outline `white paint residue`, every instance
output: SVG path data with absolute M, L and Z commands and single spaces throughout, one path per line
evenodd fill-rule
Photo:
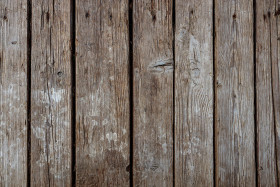
M 116 141 L 117 141 L 117 134 L 115 133 L 109 132 L 111 133 L 107 133 L 106 135 L 106 139 L 107 137 L 108 141 L 113 141 L 111 140 Z
M 180 42 L 185 42 L 187 39 L 187 32 L 186 27 L 182 27 L 179 31 L 179 32 L 177 36 L 177 40 Z
M 167 144 L 165 142 L 163 145 L 162 143 L 163 152 L 166 153 L 167 153 Z
M 189 50 L 189 59 L 191 63 L 200 63 L 201 61 L 200 48 L 200 44 L 198 40 L 196 40 L 194 36 L 190 35 Z
M 63 90 L 54 91 L 56 90 L 52 89 L 51 99 L 55 102 L 60 102 L 62 97 L 63 92 L 61 91 Z
M 41 102 L 48 104 L 52 103 L 52 104 L 61 102 L 62 99 L 64 94 L 65 94 L 65 90 L 63 89 L 58 89 L 52 88 L 48 91 L 49 90 L 42 91 L 38 91 L 42 101 Z M 39 99 L 38 101 L 40 101 Z

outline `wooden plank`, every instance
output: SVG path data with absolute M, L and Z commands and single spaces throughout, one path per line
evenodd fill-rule
M 201 0 L 192 0 L 187 2 L 183 0 L 177 0 L 175 9 L 176 13 L 175 60 L 175 113 L 175 186 L 214 186 L 213 155 L 213 98 L 214 100 L 213 91 L 213 21 L 213 4 L 212 0 L 205 1 Z
M 272 46 L 273 51 L 272 52 L 272 76 L 273 82 L 272 80 L 273 90 L 273 103 L 275 128 L 276 134 L 275 134 L 276 159 L 277 169 L 276 167 L 277 173 L 277 185 L 280 185 L 280 46 L 280 34 L 280 25 L 279 21 L 280 11 L 280 2 L 277 0 L 275 4 L 275 8 L 271 11 L 272 13 L 274 9 L 274 19 L 272 27 L 272 31 L 273 31 L 271 36 Z
M 260 186 L 277 186 L 277 167 L 276 162 L 280 155 L 279 152 L 280 122 L 279 118 L 280 112 L 279 101 L 280 97 L 279 93 L 279 82 L 278 49 L 278 37 L 277 18 L 278 0 L 257 0 L 256 3 L 256 90 L 257 138 L 257 143 L 258 151 L 257 149 L 258 161 L 258 181 Z M 278 153 L 276 156 L 276 152 L 275 148 L 278 148 Z M 277 146 L 274 146 L 276 142 Z
M 255 158 L 255 148 L 254 117 L 254 74 L 253 31 L 253 0 L 246 1 L 240 0 L 231 1 L 215 0 L 215 7 L 215 68 L 216 78 L 215 82 L 216 96 L 215 128 L 216 166 L 216 184 L 222 186 L 255 186 L 256 181 Z
M 76 124 L 76 182 L 77 186 L 129 186 L 129 120 L 129 78 L 128 69 L 129 65 L 128 56 L 129 37 L 128 36 L 128 1 L 124 0 L 120 1 L 114 1 L 108 0 L 102 1 L 76 0 L 76 50 L 77 54 L 76 61 Z
M 173 54 L 172 41 L 173 37 L 172 24 L 172 1 L 158 1 L 141 0 L 134 1 L 133 10 L 133 98 L 134 102 L 133 117 L 133 123 L 134 129 L 133 136 L 133 182 L 135 186 L 172 186 L 173 182 Z
M 32 1 L 32 33 L 31 76 L 31 169 L 31 186 L 67 186 L 71 185 L 71 57 L 70 18 L 70 0 L 50 1 L 40 0 Z
M 0 48 L 0 124 L 0 186 L 25 186 L 27 181 L 27 111 L 27 0 L 2 0 L 0 3 L 0 39 L 1 43 Z

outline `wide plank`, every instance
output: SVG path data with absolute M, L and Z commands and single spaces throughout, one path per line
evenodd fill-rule
M 140 1 L 133 1 L 133 182 L 134 186 L 172 186 L 173 182 L 173 71 L 174 67 L 173 56 L 173 48 L 172 44 L 173 39 L 172 16 L 172 1 L 138 0 Z
M 256 180 L 255 153 L 254 108 L 254 54 L 253 50 L 254 46 L 253 41 L 253 0 L 246 1 L 242 0 L 229 1 L 219 0 L 215 0 L 215 68 L 215 131 L 215 144 L 216 184 L 219 186 L 255 186 Z
M 76 186 L 129 186 L 129 156 L 130 146 L 129 137 L 130 133 L 129 122 L 130 111 L 129 104 L 129 55 L 128 48 L 129 44 L 128 25 L 128 0 L 115 1 L 107 0 L 102 1 L 82 0 L 76 0 Z
M 26 186 L 27 178 L 27 63 L 27 0 L 1 0 L 0 3 L 0 66 L 0 186 Z
M 32 36 L 31 69 L 31 182 L 31 186 L 71 186 L 71 94 L 71 51 L 70 0 L 56 0 L 50 1 L 40 0 L 36 0 L 32 2 Z
M 213 165 L 214 161 L 213 152 L 213 148 L 214 144 L 213 139 L 213 102 L 214 98 L 213 91 L 213 11 L 213 0 L 190 0 L 192 1 L 177 0 L 175 8 L 176 12 L 175 49 L 175 123 L 175 186 L 214 186 L 214 169 Z

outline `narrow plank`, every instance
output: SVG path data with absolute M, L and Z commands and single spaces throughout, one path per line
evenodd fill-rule
M 255 160 L 254 111 L 254 64 L 253 41 L 253 0 L 246 1 L 242 0 L 229 1 L 215 0 L 215 68 L 216 78 L 215 82 L 216 96 L 215 121 L 216 173 L 216 184 L 222 186 L 255 186 L 256 181 Z
M 27 0 L 2 0 L 0 3 L 0 39 L 1 43 L 0 48 L 0 124 L 0 186 L 25 186 L 27 181 L 27 177 L 26 173 L 27 169 Z
M 277 185 L 280 185 L 280 55 L 280 47 L 277 46 L 280 46 L 280 25 L 279 21 L 280 11 L 280 1 L 278 0 L 277 0 L 275 4 L 274 13 L 275 19 L 274 17 L 275 22 L 271 22 L 273 23 L 272 34 L 272 40 L 271 38 L 272 44 L 272 49 L 277 51 L 272 51 L 272 76 L 273 82 L 272 80 L 273 88 L 273 97 L 274 115 L 275 125 L 276 135 L 275 133 L 276 139 L 275 138 L 276 143 L 276 147 L 277 171 L 277 181 L 278 181 Z M 273 33 L 276 32 L 275 34 Z
M 133 136 L 133 182 L 135 186 L 172 186 L 173 182 L 173 56 L 172 41 L 173 37 L 172 22 L 172 1 L 158 1 L 140 0 L 134 1 L 133 10 L 133 88 L 133 102 L 134 107 L 133 114 L 133 123 L 134 129 Z
M 70 0 L 50 1 L 40 0 L 32 1 L 32 32 L 31 75 L 31 168 L 31 186 L 71 186 L 71 57 L 70 18 Z
M 213 138 L 213 54 L 213 1 L 211 0 L 192 0 L 187 2 L 183 0 L 176 0 L 176 8 L 175 54 L 176 66 L 175 73 L 175 186 L 214 186 L 213 155 L 213 147 L 214 145 Z
M 257 152 L 258 156 L 258 178 L 259 186 L 277 186 L 277 166 L 276 160 L 278 155 L 276 156 L 275 144 L 276 142 L 279 148 L 280 133 L 279 106 L 279 79 L 278 72 L 279 74 L 278 63 L 278 37 L 277 18 L 276 11 L 279 5 L 277 0 L 257 0 L 256 3 L 256 108 L 257 120 L 257 144 L 258 148 Z M 275 134 L 277 139 L 275 140 Z
M 129 78 L 128 69 L 129 65 L 128 56 L 129 37 L 128 36 L 128 0 L 116 1 L 106 0 L 102 1 L 80 0 L 76 0 L 76 50 L 77 54 L 76 59 L 76 130 L 76 182 L 77 186 L 128 186 L 129 184 L 129 112 Z

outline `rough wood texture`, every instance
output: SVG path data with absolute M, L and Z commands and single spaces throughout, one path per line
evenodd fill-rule
M 176 13 L 175 60 L 175 115 L 175 186 L 213 186 L 214 173 L 213 168 L 213 98 L 213 37 L 212 32 L 213 28 L 212 15 L 213 4 L 211 0 L 204 1 L 202 0 L 192 0 L 187 2 L 183 0 L 176 0 Z
M 173 182 L 173 64 L 172 39 L 173 39 L 172 26 L 172 1 L 158 1 L 141 0 L 134 1 L 133 10 L 133 48 L 133 94 L 134 106 L 133 115 L 134 123 L 133 121 L 134 130 L 133 134 L 134 138 L 133 151 L 133 182 L 135 186 L 172 186 Z
M 76 0 L 76 50 L 77 54 L 76 59 L 76 113 L 76 180 L 77 186 L 129 186 L 129 98 L 129 79 L 128 69 L 129 65 L 128 56 L 128 0 L 116 1 L 106 0 L 104 1 Z
M 1 43 L 0 48 L 0 186 L 25 186 L 27 179 L 26 171 L 27 169 L 27 0 L 0 0 L 0 39 Z
M 277 157 L 279 160 L 280 126 L 280 105 L 279 101 L 280 97 L 279 84 L 279 61 L 278 57 L 279 51 L 278 47 L 279 37 L 277 25 L 277 18 L 279 14 L 279 4 L 277 0 L 257 0 L 256 3 L 256 95 L 257 133 L 258 177 L 259 186 L 276 186 L 280 183 L 277 183 Z M 278 147 L 278 150 L 274 149 Z M 276 151 L 279 153 L 276 155 Z
M 215 0 L 215 67 L 216 78 L 215 82 L 216 92 L 215 132 L 216 162 L 216 184 L 222 186 L 255 186 L 256 181 L 255 172 L 255 152 L 254 116 L 254 88 L 253 31 L 253 1 L 238 0 L 232 1 Z
M 69 186 L 71 183 L 71 60 L 70 15 L 70 0 L 56 0 L 52 1 L 36 0 L 32 2 L 32 32 L 31 79 L 31 159 L 31 186 Z

